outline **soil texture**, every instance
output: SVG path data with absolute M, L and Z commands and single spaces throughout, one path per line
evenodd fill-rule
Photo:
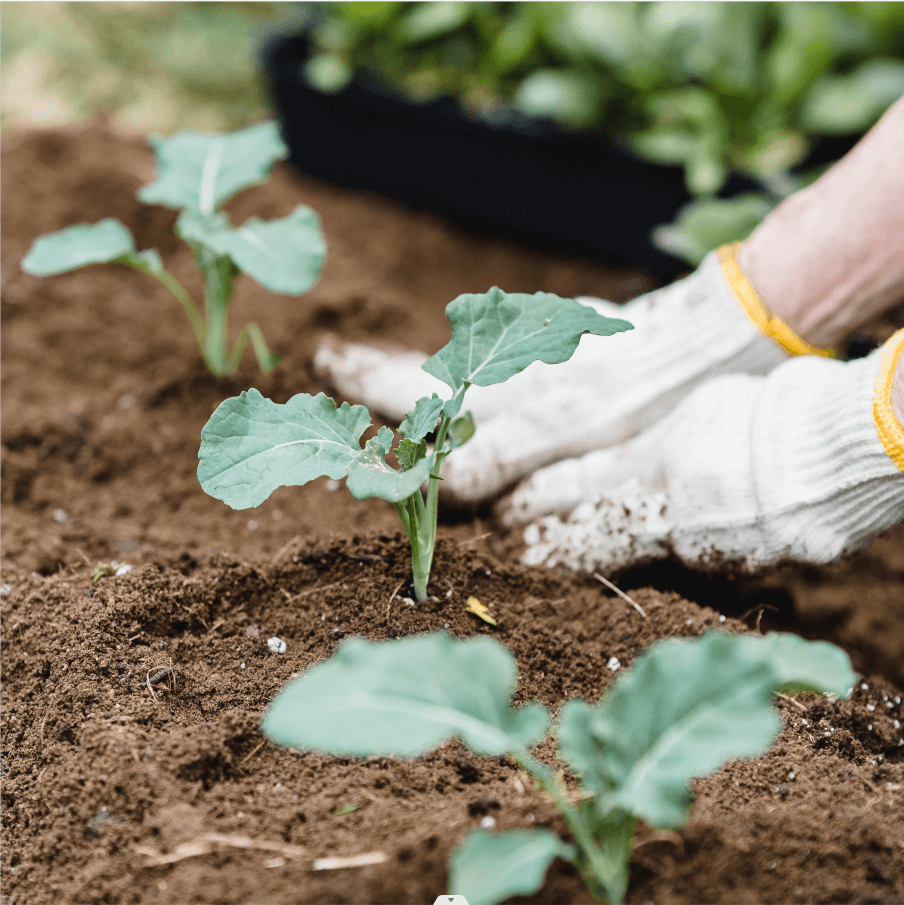
M 777 701 L 784 729 L 766 756 L 729 765 L 693 785 L 696 802 L 689 825 L 674 834 L 642 829 L 632 860 L 631 903 L 901 903 L 904 893 L 904 530 L 899 527 L 858 555 L 826 568 L 789 567 L 753 578 L 697 574 L 670 562 L 609 576 L 646 611 L 646 617 L 592 578 L 520 566 L 511 553 L 518 539 L 504 536 L 486 512 L 444 514 L 432 588 L 438 599 L 409 607 L 410 558 L 390 504 L 356 501 L 326 480 L 278 491 L 260 508 L 237 513 L 201 492 L 195 473 L 201 427 L 221 400 L 252 386 L 281 403 L 297 392 L 320 392 L 311 364 L 315 348 L 327 334 L 434 352 L 449 338 L 443 308 L 456 295 L 491 287 L 627 300 L 654 286 L 647 276 L 462 231 L 427 213 L 308 179 L 279 164 L 269 184 L 247 191 L 228 206 L 234 221 L 284 216 L 302 202 L 319 212 L 329 248 L 318 286 L 300 299 L 274 296 L 240 276 L 232 326 L 254 319 L 284 361 L 269 377 L 257 374 L 251 354 L 233 378 L 208 375 L 179 304 L 151 278 L 113 265 L 40 281 L 18 267 L 34 238 L 74 223 L 117 217 L 197 296 L 202 291 L 189 251 L 174 235 L 175 212 L 138 203 L 134 192 L 155 175 L 149 146 L 98 121 L 78 129 L 4 133 L 2 164 L 3 409 L 2 414 L 2 707 L 3 905 L 267 903 L 421 903 L 446 892 L 448 856 L 468 830 L 491 818 L 499 829 L 545 826 L 568 835 L 552 805 L 511 762 L 476 758 L 455 742 L 419 759 L 358 761 L 285 751 L 264 742 L 257 721 L 274 694 L 288 679 L 330 655 L 350 634 L 383 639 L 442 629 L 460 637 L 489 633 L 510 648 L 520 664 L 516 701 L 538 700 L 557 711 L 569 697 L 598 698 L 614 675 L 611 656 L 625 668 L 654 640 L 717 628 L 741 631 L 786 630 L 833 641 L 848 650 L 861 677 L 849 702 L 802 696 Z M 586 903 L 590 898 L 572 867 L 557 860 L 533 903 Z M 900 310 L 865 329 L 859 343 L 883 341 L 904 319 Z M 317 859 L 373 854 L 366 865 L 318 870 Z M 464 610 L 471 594 L 486 604 L 499 623 L 495 629 Z M 546 763 L 557 763 L 548 742 L 535 752 Z M 283 655 L 267 648 L 271 636 L 286 641 Z

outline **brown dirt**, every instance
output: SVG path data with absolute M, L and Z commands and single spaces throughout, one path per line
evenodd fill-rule
M 313 351 L 325 331 L 433 351 L 447 340 L 443 306 L 457 294 L 491 286 L 628 299 L 652 285 L 646 277 L 457 231 L 432 216 L 296 176 L 287 168 L 231 205 L 234 216 L 275 217 L 307 202 L 321 214 L 330 250 L 321 283 L 300 300 L 272 296 L 241 279 L 233 323 L 254 317 L 285 360 L 269 378 L 247 370 L 228 380 L 207 376 L 179 307 L 156 283 L 123 268 L 104 267 L 43 281 L 22 274 L 17 265 L 36 236 L 76 222 L 116 215 L 133 229 L 141 247 L 156 246 L 177 276 L 199 292 L 189 254 L 172 235 L 174 213 L 138 204 L 133 192 L 153 174 L 148 148 L 97 123 L 77 131 L 4 134 L 2 167 L 3 459 L 3 900 L 8 905 L 59 903 L 246 903 L 428 902 L 445 890 L 447 857 L 467 829 L 489 814 L 500 827 L 563 826 L 549 803 L 508 763 L 474 758 L 455 743 L 417 761 L 356 761 L 290 753 L 262 743 L 256 720 L 278 687 L 354 633 L 377 639 L 445 628 L 457 635 L 492 634 L 514 651 L 522 674 L 517 696 L 558 708 L 570 696 L 597 697 L 612 676 L 605 663 L 613 654 L 625 665 L 657 637 L 697 634 L 707 626 L 780 628 L 832 640 L 847 648 L 864 678 L 849 703 L 810 698 L 778 702 L 785 727 L 772 751 L 759 760 L 733 763 L 695 785 L 696 805 L 688 827 L 675 834 L 642 833 L 632 860 L 631 902 L 901 902 L 904 898 L 904 705 L 904 530 L 898 529 L 858 556 L 826 569 L 788 569 L 755 579 L 697 575 L 670 563 L 613 577 L 646 608 L 648 621 L 594 581 L 516 565 L 492 523 L 469 514 L 446 518 L 434 573 L 439 602 L 410 608 L 397 597 L 410 566 L 391 506 L 358 502 L 319 481 L 304 489 L 283 489 L 255 512 L 234 512 L 203 494 L 194 478 L 200 429 L 221 399 L 253 385 L 277 401 L 318 388 L 310 368 Z M 585 902 L 589 897 L 571 867 L 556 861 L 536 902 Z M 314 858 L 385 852 L 382 865 L 313 872 Z M 494 630 L 463 610 L 470 593 L 489 604 L 500 625 Z M 132 574 L 91 580 L 97 561 L 130 562 Z M 284 656 L 268 652 L 265 640 L 276 634 L 288 643 Z M 895 325 L 879 321 L 867 332 L 881 340 Z M 167 666 L 173 672 L 153 686 L 147 679 Z

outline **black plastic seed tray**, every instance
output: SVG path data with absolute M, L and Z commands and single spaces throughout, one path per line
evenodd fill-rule
M 302 172 L 325 180 L 395 199 L 439 214 L 472 229 L 524 240 L 549 248 L 614 263 L 634 265 L 668 280 L 689 265 L 654 247 L 650 232 L 658 225 L 672 221 L 680 207 L 689 201 L 681 167 L 658 166 L 639 160 L 606 137 L 568 132 L 551 121 L 507 110 L 489 117 L 470 114 L 452 97 L 416 104 L 361 74 L 339 93 L 325 94 L 308 85 L 303 74 L 310 46 L 303 34 L 272 38 L 263 47 L 262 58 L 292 164 Z M 723 193 L 728 195 L 757 187 L 753 181 L 734 175 Z

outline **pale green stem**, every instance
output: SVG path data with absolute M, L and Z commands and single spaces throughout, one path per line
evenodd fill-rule
M 523 768 L 534 777 L 549 794 L 568 825 L 586 860 L 587 863 L 575 862 L 590 892 L 596 897 L 609 900 L 609 886 L 610 878 L 616 877 L 623 868 L 620 856 L 602 851 L 594 838 L 592 831 L 570 800 L 565 789 L 549 768 L 535 759 L 527 750 L 512 755 Z M 622 896 L 616 894 L 615 899 L 621 900 Z
M 259 327 L 251 322 L 244 327 L 229 356 L 228 363 L 229 373 L 236 371 L 249 341 L 253 348 L 262 372 L 269 373 L 280 361 L 279 355 L 270 351 Z
M 143 267 L 135 267 L 142 272 L 153 276 L 166 286 L 179 302 L 189 319 L 200 350 L 204 354 L 204 340 L 205 330 L 203 318 L 195 303 L 180 283 L 166 270 L 158 271 Z
M 205 281 L 206 329 L 204 348 L 204 358 L 211 371 L 219 377 L 230 372 L 230 363 L 227 359 L 227 333 L 229 302 L 228 287 L 224 285 L 223 277 L 217 257 L 211 253 L 202 249 L 200 259 Z
M 429 579 L 430 562 L 424 560 L 421 548 L 421 527 L 419 523 L 417 506 L 414 498 L 420 496 L 418 491 L 407 499 L 408 514 L 410 529 L 408 533 L 411 546 L 413 581 L 415 592 L 418 601 L 423 601 L 427 599 L 427 586 Z

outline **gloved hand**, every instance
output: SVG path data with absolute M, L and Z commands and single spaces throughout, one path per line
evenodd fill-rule
M 751 572 L 786 560 L 820 564 L 856 550 L 904 519 L 904 431 L 891 410 L 893 374 L 904 345 L 904 329 L 867 358 L 845 363 L 812 356 L 789 359 L 765 377 L 745 375 L 723 376 L 706 382 L 685 398 L 672 413 L 629 442 L 541 469 L 498 505 L 504 521 L 511 525 L 528 523 L 524 561 L 582 571 L 611 570 L 674 554 L 687 564 L 702 567 L 732 562 Z
M 728 284 L 717 254 L 712 252 L 691 276 L 620 306 L 597 300 L 579 298 L 607 315 L 627 319 L 635 329 L 608 337 L 584 336 L 576 353 L 568 362 L 556 365 L 534 364 L 502 385 L 470 388 L 464 402 L 478 426 L 473 438 L 444 463 L 442 491 L 446 502 L 477 503 L 496 497 L 507 487 L 542 466 L 625 441 L 656 422 L 702 381 L 727 373 L 763 375 L 790 357 L 774 340 L 764 335 L 742 308 Z M 315 369 L 325 382 L 344 396 L 399 421 L 418 398 L 435 392 L 448 396 L 448 387 L 419 368 L 427 356 L 419 353 L 388 353 L 364 345 L 324 345 L 315 356 Z

